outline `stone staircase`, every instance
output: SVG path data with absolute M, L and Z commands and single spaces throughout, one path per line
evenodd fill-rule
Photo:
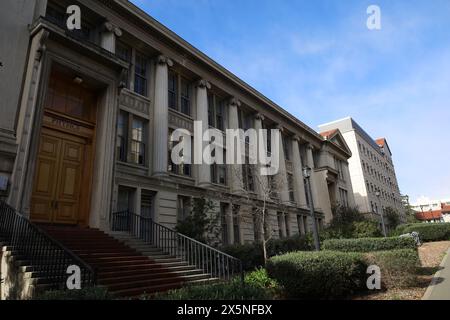
M 108 234 L 96 229 L 64 226 L 41 226 L 49 235 L 57 240 L 96 270 L 97 278 L 97 285 L 106 287 L 110 292 L 119 297 L 135 297 L 145 294 L 151 294 L 181 287 L 188 284 L 197 284 L 213 282 L 217 280 L 206 274 L 201 270 L 181 260 L 166 254 L 159 249 L 151 246 L 140 240 L 120 232 Z

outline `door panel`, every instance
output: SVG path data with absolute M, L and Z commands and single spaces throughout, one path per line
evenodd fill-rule
M 76 142 L 64 140 L 62 146 L 62 150 L 59 173 L 58 192 L 56 196 L 57 205 L 54 217 L 54 221 L 58 223 L 75 223 L 78 221 L 81 180 L 83 168 L 84 145 Z
M 86 141 L 84 139 L 48 130 L 49 134 L 42 134 L 33 192 L 31 211 L 31 216 L 33 220 L 40 222 L 49 222 L 69 224 L 76 224 L 80 219 L 80 195 L 82 186 L 81 184 L 84 166 L 86 165 L 84 157 Z
M 31 201 L 31 218 L 36 221 L 44 222 L 51 221 L 52 217 L 53 203 L 55 191 L 57 183 L 57 173 L 59 165 L 59 156 L 61 145 L 61 140 L 44 134 L 41 137 L 41 141 L 37 163 L 34 183 L 33 194 Z

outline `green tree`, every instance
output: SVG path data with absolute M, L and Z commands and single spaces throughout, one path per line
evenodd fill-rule
M 399 212 L 395 209 L 391 207 L 387 207 L 384 211 L 384 215 L 386 220 L 387 225 L 391 228 L 389 229 L 395 229 L 400 223 L 401 225 L 401 220 Z

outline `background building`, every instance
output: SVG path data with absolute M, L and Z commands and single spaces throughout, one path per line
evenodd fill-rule
M 403 215 L 404 209 L 392 158 L 392 154 L 388 144 L 385 138 L 373 139 L 351 118 L 349 117 L 344 119 L 321 125 L 319 127 L 322 132 L 328 132 L 339 129 L 346 143 L 352 152 L 352 156 L 349 160 L 349 168 L 356 206 L 363 212 L 367 212 L 379 213 L 387 207 L 393 208 Z
M 436 200 L 432 200 L 425 197 L 420 197 L 416 202 L 411 205 L 411 207 L 416 213 L 416 218 L 422 221 L 429 222 L 450 222 L 450 199 Z

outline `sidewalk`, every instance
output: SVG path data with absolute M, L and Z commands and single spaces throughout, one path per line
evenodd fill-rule
M 433 278 L 430 285 L 423 296 L 422 300 L 450 300 L 450 249 L 449 249 L 440 266 L 441 270 L 436 273 Z

